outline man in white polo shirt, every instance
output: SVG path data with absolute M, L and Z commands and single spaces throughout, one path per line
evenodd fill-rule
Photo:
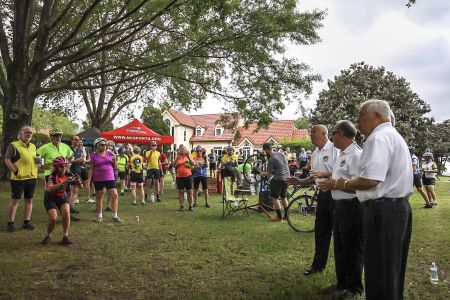
M 315 254 L 310 268 L 304 271 L 305 276 L 311 275 L 323 271 L 327 262 L 332 233 L 333 223 L 334 203 L 329 189 L 321 188 L 318 194 L 318 203 L 316 212 L 315 227 Z M 339 152 L 339 151 L 328 138 L 328 129 L 323 125 L 314 125 L 311 130 L 310 136 L 313 144 L 317 146 L 312 155 L 310 178 L 300 179 L 293 177 L 286 179 L 286 183 L 295 185 L 304 184 L 310 184 L 314 183 L 317 185 L 322 181 L 331 176 L 334 164 Z
M 403 295 L 405 272 L 411 233 L 412 215 L 408 198 L 411 193 L 413 183 L 411 159 L 407 144 L 390 122 L 390 107 L 386 101 L 374 99 L 364 102 L 361 106 L 358 120 L 361 133 L 366 137 L 360 162 L 359 176 L 353 179 L 341 178 L 335 183 L 338 189 L 356 189 L 357 196 L 363 207 L 363 239 L 366 299 L 403 299 Z
M 341 292 L 339 299 L 347 297 L 355 296 L 362 293 L 363 289 L 362 281 L 363 259 L 362 228 L 362 207 L 357 198 L 355 190 L 339 190 L 335 188 L 336 182 L 341 177 L 352 179 L 358 177 L 359 171 L 359 164 L 362 151 L 354 142 L 357 132 L 355 125 L 349 121 L 345 120 L 337 121 L 332 133 L 333 143 L 341 151 L 333 167 L 332 177 L 319 183 L 319 188 L 331 189 L 332 196 L 335 205 L 333 231 L 335 264 L 336 274 L 336 284 L 334 288 Z

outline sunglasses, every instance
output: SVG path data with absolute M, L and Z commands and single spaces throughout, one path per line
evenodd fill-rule
M 106 144 L 99 144 L 98 146 L 100 147 L 101 146 L 106 146 Z

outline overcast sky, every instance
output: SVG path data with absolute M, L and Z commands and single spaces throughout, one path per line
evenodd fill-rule
M 312 46 L 289 47 L 288 53 L 311 66 L 314 73 L 322 74 L 323 82 L 315 84 L 313 95 L 302 104 L 309 108 L 313 108 L 319 92 L 326 87 L 327 80 L 332 79 L 343 69 L 347 69 L 352 63 L 363 61 L 368 64 L 376 67 L 383 66 L 398 76 L 404 77 L 411 85 L 412 90 L 417 93 L 426 102 L 431 105 L 431 115 L 439 122 L 450 118 L 450 38 L 450 0 L 417 0 L 417 4 L 408 9 L 405 5 L 406 0 L 299 0 L 299 10 L 311 10 L 315 8 L 327 11 L 327 15 L 319 32 L 322 42 Z M 286 109 L 280 117 L 282 119 L 294 119 L 298 117 L 295 113 L 297 104 L 293 104 Z M 207 105 L 202 109 L 190 113 L 220 113 L 217 105 Z

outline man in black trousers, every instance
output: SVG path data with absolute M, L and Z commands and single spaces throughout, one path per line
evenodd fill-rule
M 321 188 L 318 194 L 318 203 L 316 211 L 315 230 L 315 253 L 311 267 L 304 271 L 305 276 L 311 275 L 323 271 L 327 262 L 333 226 L 333 213 L 334 203 L 329 189 Z M 322 181 L 331 176 L 334 164 L 339 152 L 339 151 L 328 138 L 328 129 L 323 125 L 314 125 L 311 130 L 310 136 L 313 144 L 317 146 L 312 155 L 310 178 L 300 179 L 293 177 L 286 179 L 287 183 L 296 185 L 303 184 L 310 184 L 314 183 L 317 185 Z
M 390 108 L 386 101 L 374 99 L 364 102 L 361 106 L 358 121 L 358 126 L 365 139 L 359 166 L 359 176 L 353 179 L 341 178 L 336 182 L 336 189 L 356 190 L 357 196 L 363 207 L 363 244 L 364 256 L 365 290 L 366 298 L 370 300 L 375 299 L 392 300 L 403 299 L 404 282 L 406 266 L 412 227 L 412 218 L 411 209 L 408 198 L 412 191 L 413 180 L 411 159 L 407 144 L 391 123 Z
M 359 164 L 362 151 L 354 142 L 357 131 L 354 124 L 347 120 L 337 121 L 332 133 L 333 142 L 336 147 L 341 150 L 333 168 L 332 177 L 319 183 L 319 188 L 332 189 L 332 196 L 335 206 L 334 223 L 333 227 L 334 249 L 336 276 L 336 285 L 331 287 L 331 291 L 336 290 L 340 292 L 340 299 L 357 295 L 362 293 L 363 289 L 362 281 L 363 259 L 362 230 L 362 207 L 356 196 L 355 190 L 345 189 L 337 190 L 336 181 L 341 177 L 352 179 L 358 177 L 359 173 Z

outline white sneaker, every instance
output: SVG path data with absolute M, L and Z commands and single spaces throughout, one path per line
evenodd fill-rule
M 96 222 L 99 223 L 103 222 L 103 218 L 101 217 L 96 217 Z
M 74 200 L 74 204 L 79 204 L 79 199 L 78 198 Z
M 86 202 L 86 203 L 91 204 L 95 203 L 95 200 L 91 199 L 87 199 Z

